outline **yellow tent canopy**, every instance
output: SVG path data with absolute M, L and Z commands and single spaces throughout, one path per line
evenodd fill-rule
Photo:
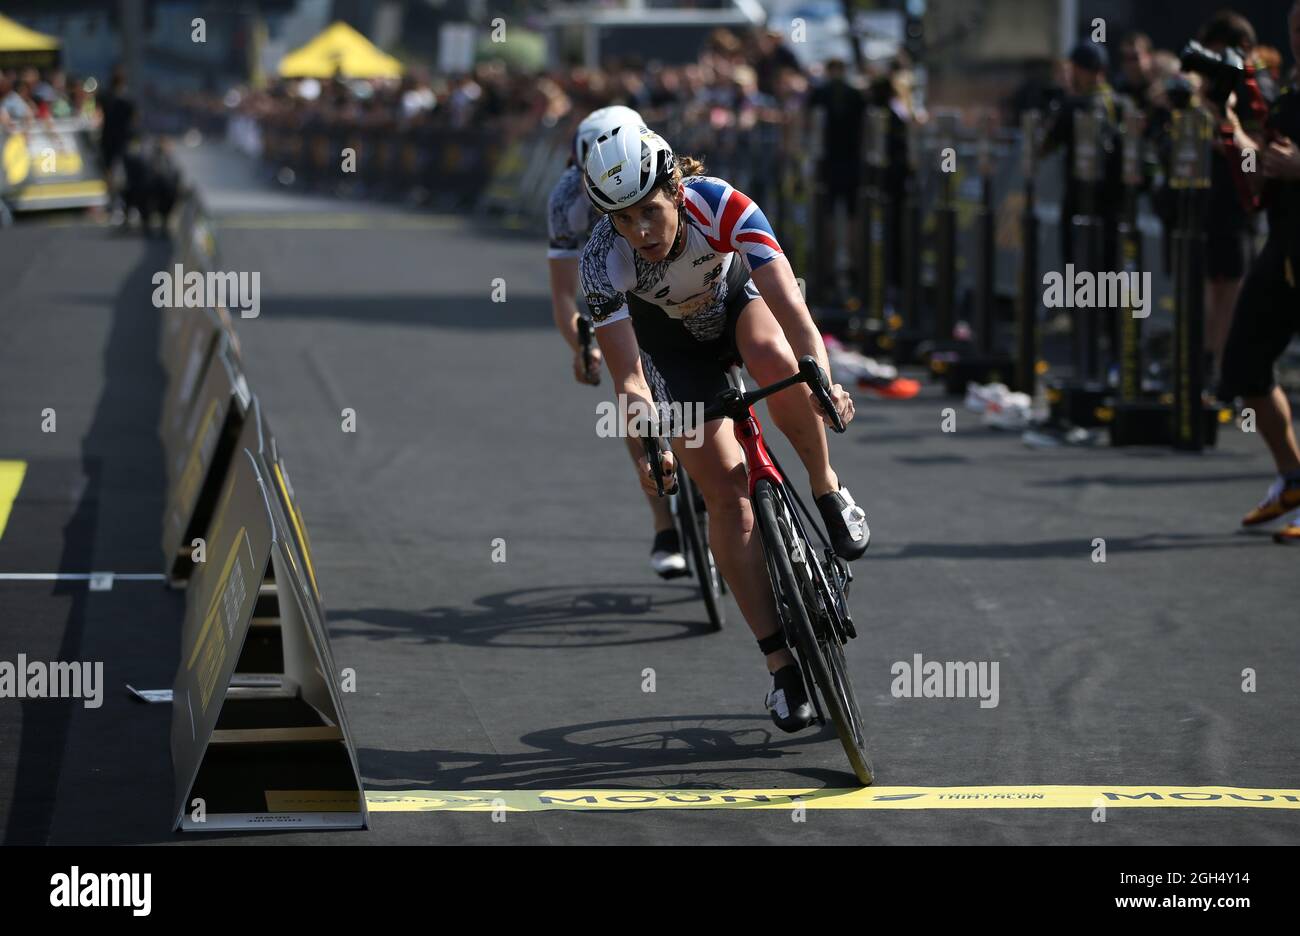
M 45 35 L 30 29 L 0 14 L 0 65 L 7 67 L 20 67 L 24 66 L 49 67 L 54 65 L 58 60 L 61 43 L 57 38 Z
M 0 52 L 54 51 L 60 48 L 61 43 L 57 38 L 45 35 L 27 28 L 0 14 Z
M 348 78 L 396 78 L 402 74 L 402 66 L 398 61 L 379 50 L 364 36 L 344 22 L 336 22 L 302 47 L 287 54 L 280 63 L 278 71 L 282 77 L 327 79 L 339 75 Z

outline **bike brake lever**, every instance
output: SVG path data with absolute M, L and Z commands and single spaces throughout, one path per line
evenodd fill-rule
M 593 330 L 591 321 L 579 314 L 577 326 L 583 362 L 584 377 L 590 374 L 592 363 L 592 352 Z M 597 385 L 599 382 L 599 375 L 597 375 Z
M 646 437 L 642 440 L 656 485 L 657 496 L 662 497 L 676 493 L 678 488 L 675 471 L 673 487 L 665 490 L 663 479 L 661 441 L 656 437 Z
M 832 428 L 837 434 L 846 432 L 846 427 L 834 406 L 829 393 L 829 382 L 826 375 L 814 357 L 810 355 L 805 355 L 799 359 L 799 367 L 800 373 L 812 390 L 826 414 L 830 417 Z
M 661 454 L 658 439 L 651 437 L 644 437 L 642 440 L 652 474 L 656 484 L 658 497 L 663 497 L 665 493 L 663 485 Z

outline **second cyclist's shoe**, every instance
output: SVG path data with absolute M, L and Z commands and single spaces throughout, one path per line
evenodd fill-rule
M 1300 478 L 1287 479 L 1279 476 L 1270 487 L 1264 500 L 1242 519 L 1242 526 L 1252 526 L 1273 521 L 1300 507 Z
M 1300 544 L 1300 511 L 1290 517 L 1288 523 L 1282 528 L 1273 534 L 1274 541 L 1280 544 Z
M 827 493 L 816 499 L 816 503 L 829 534 L 835 554 L 846 561 L 853 561 L 864 554 L 870 542 L 870 532 L 864 512 L 853 500 L 847 488 L 841 486 L 840 491 Z
M 656 574 L 665 579 L 671 579 L 687 575 L 688 571 L 685 558 L 681 551 L 680 538 L 677 530 L 674 528 L 658 532 L 655 537 L 652 548 L 651 563 Z
M 775 725 L 786 733 L 796 732 L 808 726 L 814 718 L 814 713 L 806 693 L 801 672 L 796 664 L 789 664 L 772 674 L 773 681 L 771 690 L 765 696 L 765 704 Z

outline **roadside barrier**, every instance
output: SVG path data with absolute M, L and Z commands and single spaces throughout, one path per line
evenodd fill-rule
M 366 828 L 368 817 L 353 740 L 347 724 L 307 531 L 282 454 L 244 372 L 229 310 L 175 306 L 161 310 L 162 354 L 168 381 L 160 426 L 168 487 L 162 534 L 163 566 L 169 585 L 187 589 L 179 662 L 173 690 L 171 745 L 175 776 L 174 827 L 188 832 L 253 828 Z M 219 250 L 200 201 L 191 193 L 178 213 L 174 272 L 217 272 Z

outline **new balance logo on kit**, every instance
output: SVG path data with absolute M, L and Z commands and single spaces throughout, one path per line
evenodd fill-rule
M 151 911 L 151 873 L 83 873 L 75 864 L 68 873 L 57 873 L 50 878 L 51 887 L 50 906 L 64 908 L 131 908 L 133 916 L 148 916 Z
M 1088 271 L 1076 271 L 1074 264 L 1067 264 L 1065 273 L 1050 272 L 1044 275 L 1043 284 L 1046 288 L 1043 301 L 1046 308 L 1065 308 L 1130 309 L 1134 319 L 1146 319 L 1150 314 L 1153 291 L 1151 272 L 1104 272 L 1099 274 Z

